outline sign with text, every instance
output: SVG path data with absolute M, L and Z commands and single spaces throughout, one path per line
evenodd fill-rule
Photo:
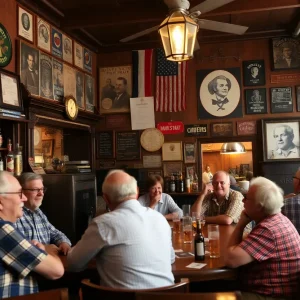
M 256 121 L 237 121 L 237 135 L 255 135 L 256 133 Z
M 300 80 L 300 73 L 297 73 L 293 74 L 281 74 L 277 75 L 273 74 L 271 76 L 271 83 L 290 83 L 299 82 Z
M 279 88 L 271 88 L 271 113 L 276 113 L 293 112 L 292 93 L 292 88 L 290 87 L 283 87 Z
M 178 134 L 183 132 L 184 128 L 183 122 L 179 121 L 172 121 L 170 122 L 161 122 L 157 124 L 157 129 L 158 129 L 164 134 Z
M 207 124 L 193 124 L 189 125 L 185 125 L 185 136 L 207 136 L 207 132 L 208 132 L 207 128 Z

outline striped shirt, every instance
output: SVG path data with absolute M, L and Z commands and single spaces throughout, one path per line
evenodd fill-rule
M 35 293 L 38 293 L 38 286 L 35 279 L 30 272 L 48 255 L 43 251 L 30 243 L 14 228 L 12 223 L 0 220 L 0 255 L 1 259 L 0 266 L 0 298 L 4 298 Z

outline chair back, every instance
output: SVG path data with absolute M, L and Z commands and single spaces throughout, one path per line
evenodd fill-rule
M 69 298 L 68 294 L 68 290 L 67 288 L 63 288 L 61 289 L 57 289 L 45 291 L 33 294 L 23 295 L 24 296 L 19 296 L 8 298 L 6 299 L 15 300 L 42 300 L 40 299 L 47 300 L 68 300 Z
M 170 292 L 187 293 L 189 290 L 189 280 L 184 278 L 182 281 L 173 285 L 159 288 L 147 289 L 140 290 L 128 289 L 121 289 L 106 287 L 91 283 L 89 279 L 82 280 L 81 285 L 81 292 L 82 300 L 99 300 L 99 299 L 103 300 L 110 299 L 135 300 L 136 294 L 138 292 L 161 292 L 159 293 Z

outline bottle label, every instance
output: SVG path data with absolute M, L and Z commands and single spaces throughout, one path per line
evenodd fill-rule
M 14 162 L 13 158 L 8 158 L 7 160 L 7 164 L 6 169 L 8 172 L 14 172 Z
M 204 246 L 203 242 L 197 242 L 196 245 L 196 250 L 197 256 L 204 256 L 205 254 L 204 250 Z
M 171 192 L 175 192 L 175 187 L 176 189 L 175 183 L 171 183 L 170 186 L 170 190 Z

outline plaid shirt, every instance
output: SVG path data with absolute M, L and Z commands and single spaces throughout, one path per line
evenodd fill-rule
M 38 286 L 36 281 L 30 273 L 47 255 L 45 252 L 34 246 L 30 243 L 14 228 L 12 223 L 0 219 L 0 255 L 1 259 L 0 266 L 0 298 L 4 298 L 34 293 L 38 293 Z
M 60 231 L 55 228 L 48 220 L 44 213 L 39 209 L 38 209 L 33 212 L 29 209 L 24 206 L 23 209 L 23 216 L 17 220 L 16 224 L 16 228 L 24 235 L 27 240 L 36 240 L 44 244 L 54 244 L 58 246 L 63 242 L 67 242 L 70 246 L 71 244 L 70 240 Z
M 299 234 L 300 234 L 300 194 L 297 195 L 289 198 L 286 198 L 284 201 L 284 205 L 282 208 L 282 212 L 285 216 L 289 218 L 292 223 L 293 223 Z
M 300 271 L 300 236 L 288 218 L 280 213 L 270 216 L 261 221 L 253 228 L 251 233 L 238 245 L 256 260 L 255 261 L 242 267 L 240 277 L 244 291 L 256 293 L 271 297 L 291 297 L 297 290 L 297 275 Z
M 224 214 L 232 218 L 234 223 L 237 223 L 240 217 L 241 213 L 244 208 L 242 201 L 244 197 L 240 192 L 230 189 L 224 201 L 219 204 L 216 197 L 214 193 L 206 195 L 203 201 L 201 211 L 201 215 L 208 217 L 213 216 L 217 216 L 221 214 Z

